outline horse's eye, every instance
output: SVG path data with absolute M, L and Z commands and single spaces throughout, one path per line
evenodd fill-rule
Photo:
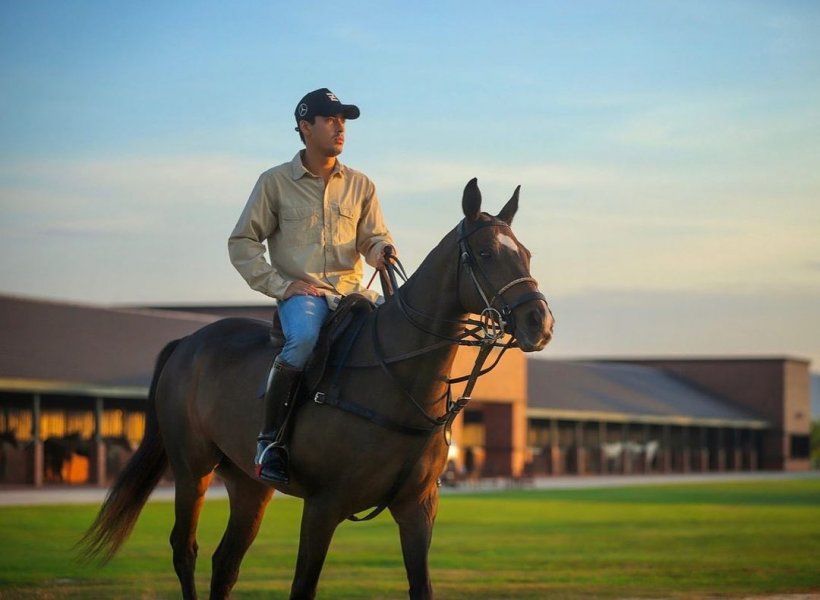
M 492 255 L 490 251 L 486 249 L 481 249 L 478 254 L 483 258 L 487 259 L 491 257 Z

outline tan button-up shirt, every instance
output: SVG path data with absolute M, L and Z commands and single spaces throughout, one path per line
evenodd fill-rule
M 338 160 L 326 186 L 322 178 L 311 173 L 303 166 L 300 151 L 292 161 L 270 169 L 261 175 L 229 239 L 228 245 L 231 262 L 252 288 L 280 300 L 289 286 L 295 280 L 303 280 L 327 291 L 328 298 L 362 290 L 363 269 L 361 255 L 374 267 L 384 245 L 394 243 L 384 221 L 374 184 L 364 174 L 341 164 Z M 271 262 L 265 260 L 265 241 Z

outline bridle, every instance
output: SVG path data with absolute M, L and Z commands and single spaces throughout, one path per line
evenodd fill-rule
M 492 284 L 477 260 L 468 240 L 475 233 L 487 227 L 511 228 L 503 221 L 481 221 L 475 228 L 467 233 L 464 218 L 457 227 L 457 242 L 459 254 L 455 293 L 459 296 L 461 288 L 461 271 L 465 268 L 484 305 L 478 320 L 470 318 L 453 320 L 430 316 L 412 307 L 404 296 L 398 282 L 398 276 L 407 282 L 407 275 L 399 259 L 390 250 L 384 254 L 389 286 L 393 291 L 392 295 L 406 320 L 417 329 L 448 342 L 464 346 L 481 346 L 500 347 L 505 350 L 518 345 L 514 335 L 515 327 L 513 311 L 520 306 L 535 300 L 541 300 L 549 308 L 546 298 L 537 288 L 537 280 L 529 276 L 517 278 L 502 286 L 490 296 L 485 290 L 485 286 L 492 290 Z M 419 320 L 464 326 L 463 332 L 452 337 L 430 329 Z M 506 302 L 503 295 L 515 286 L 529 282 L 536 286 L 536 290 L 522 294 L 512 303 Z M 431 350 L 445 344 L 438 343 L 421 350 Z M 508 333 L 511 337 L 505 342 L 501 341 Z M 500 308 L 495 307 L 496 300 L 500 302 Z M 422 351 L 414 351 L 412 355 L 419 355 Z M 479 279 L 485 281 L 484 286 Z M 458 303 L 463 305 L 459 297 Z
M 392 296 L 408 322 L 418 329 L 443 340 L 415 351 L 388 359 L 383 354 L 378 337 L 378 310 L 373 333 L 374 348 L 383 371 L 388 375 L 412 402 L 427 421 L 435 428 L 444 425 L 446 438 L 449 445 L 450 427 L 454 419 L 470 400 L 472 391 L 479 377 L 490 372 L 498 363 L 506 350 L 517 345 L 514 335 L 515 327 L 513 311 L 523 304 L 534 301 L 543 301 L 549 313 L 549 306 L 544 295 L 537 290 L 537 281 L 529 276 L 517 278 L 502 286 L 490 296 L 486 292 L 481 279 L 492 289 L 492 284 L 476 259 L 468 238 L 485 227 L 500 227 L 510 229 L 509 223 L 497 220 L 482 221 L 470 231 L 466 231 L 465 218 L 457 226 L 457 243 L 459 253 L 456 288 L 460 305 L 461 269 L 465 268 L 484 305 L 478 319 L 447 320 L 427 315 L 409 305 L 397 281 L 397 273 L 406 281 L 407 276 L 398 258 L 391 252 L 385 252 L 385 260 L 390 286 L 394 292 Z M 470 373 L 464 376 L 443 379 L 448 385 L 446 413 L 439 417 L 431 417 L 389 370 L 387 364 L 417 356 L 452 343 L 462 346 L 478 346 L 479 350 Z M 462 332 L 453 337 L 432 330 L 419 321 L 419 317 L 431 321 L 437 321 L 464 327 Z M 503 294 L 518 285 L 528 283 L 536 285 L 536 290 L 522 294 L 509 304 Z M 466 382 L 464 393 L 454 402 L 450 394 L 450 385 Z M 502 348 L 493 363 L 485 369 L 484 365 L 493 348 Z M 510 337 L 505 341 L 501 340 L 508 333 Z M 500 309 L 494 306 L 497 300 L 500 304 Z
M 471 399 L 471 393 L 479 377 L 491 371 L 498 363 L 506 350 L 517 345 L 514 335 L 515 327 L 513 311 L 523 304 L 534 301 L 543 301 L 549 313 L 548 301 L 537 289 L 537 281 L 529 276 L 517 278 L 502 286 L 489 297 L 481 280 L 492 290 L 492 284 L 476 259 L 468 239 L 478 231 L 487 227 L 511 227 L 507 223 L 498 220 L 482 221 L 468 233 L 463 219 L 457 227 L 459 258 L 457 274 L 456 293 L 462 306 L 460 298 L 462 267 L 466 270 L 484 304 L 478 319 L 447 320 L 427 315 L 412 307 L 407 301 L 398 282 L 398 276 L 406 282 L 408 278 L 400 261 L 390 249 L 384 253 L 387 278 L 382 280 L 386 296 L 392 288 L 392 297 L 409 323 L 418 329 L 438 338 L 442 341 L 405 354 L 388 358 L 384 356 L 378 334 L 379 309 L 375 311 L 375 321 L 372 330 L 374 351 L 378 360 L 378 365 L 411 402 L 429 424 L 425 428 L 397 422 L 354 402 L 320 392 L 315 393 L 314 402 L 318 404 L 328 404 L 367 420 L 384 428 L 408 435 L 430 438 L 437 429 L 442 428 L 447 446 L 451 444 L 451 428 L 454 420 Z M 388 364 L 418 356 L 454 343 L 463 346 L 478 346 L 479 350 L 470 374 L 462 377 L 442 379 L 447 385 L 445 413 L 438 417 L 431 416 L 389 369 Z M 370 520 L 382 512 L 395 498 L 426 447 L 426 443 L 419 447 L 419 454 L 406 460 L 394 484 L 381 503 L 364 517 L 352 515 L 347 518 L 353 521 Z M 420 319 L 463 327 L 462 332 L 453 337 L 431 330 Z M 535 284 L 536 290 L 522 294 L 511 303 L 505 301 L 504 294 L 516 286 L 525 283 Z M 457 400 L 452 401 L 451 390 L 452 383 L 467 382 L 463 392 Z M 484 364 L 493 348 L 502 348 L 494 362 L 485 370 Z M 345 363 L 344 358 L 337 368 L 337 377 Z M 509 333 L 509 340 L 501 341 Z M 500 308 L 493 306 L 498 301 Z
M 460 267 L 465 266 L 476 288 L 486 307 L 480 312 L 480 320 L 485 336 L 500 338 L 506 334 L 509 324 L 509 332 L 514 339 L 515 326 L 513 312 L 517 307 L 534 300 L 541 300 L 548 307 L 547 301 L 544 295 L 537 289 L 538 283 L 533 277 L 528 276 L 515 279 L 498 289 L 489 300 L 476 275 L 476 271 L 489 284 L 489 279 L 476 259 L 468 242 L 469 237 L 485 227 L 503 227 L 510 229 L 508 223 L 496 221 L 483 221 L 469 232 L 465 233 L 465 219 L 458 224 L 458 242 L 460 258 Z M 512 288 L 523 283 L 531 283 L 536 286 L 536 291 L 529 292 L 517 297 L 513 304 L 502 302 L 500 311 L 493 306 L 496 300 L 503 301 L 503 294 Z M 460 282 L 457 277 L 457 284 L 456 289 L 460 291 Z M 460 277 L 461 267 L 458 272 Z

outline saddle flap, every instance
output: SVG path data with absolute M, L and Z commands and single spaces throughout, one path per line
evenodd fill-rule
M 305 389 L 311 391 L 315 390 L 321 381 L 327 368 L 329 359 L 335 348 L 344 348 L 346 353 L 352 345 L 361 328 L 352 325 L 358 323 L 376 308 L 374 303 L 364 295 L 354 293 L 343 297 L 336 308 L 323 326 L 316 346 L 305 370 Z

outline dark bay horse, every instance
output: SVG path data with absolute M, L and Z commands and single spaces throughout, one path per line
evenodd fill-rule
M 542 350 L 552 336 L 553 317 L 529 270 L 530 255 L 509 228 L 518 206 L 518 189 L 496 217 L 480 211 L 481 194 L 475 179 L 467 183 L 462 202 L 465 219 L 441 240 L 396 294 L 366 318 L 336 386 L 341 403 L 358 407 L 356 412 L 316 400 L 304 401 L 291 432 L 290 482 L 276 489 L 304 499 L 300 541 L 290 598 L 314 598 L 320 573 L 335 529 L 346 518 L 374 506 L 385 505 L 397 522 L 411 598 L 432 598 L 427 556 L 438 505 L 437 481 L 446 466 L 447 443 L 442 433 L 452 407 L 447 398 L 449 372 L 469 314 L 481 314 L 496 327 L 505 326 L 523 352 Z M 195 598 L 194 569 L 197 554 L 196 527 L 205 492 L 215 471 L 223 478 L 229 494 L 230 516 L 226 531 L 213 556 L 210 598 L 226 598 L 237 580 L 241 560 L 254 539 L 274 489 L 254 478 L 253 455 L 263 409 L 257 390 L 272 362 L 268 323 L 244 319 L 224 319 L 168 345 L 159 356 L 149 395 L 144 440 L 114 485 L 84 540 L 88 555 L 110 558 L 127 538 L 147 498 L 170 461 L 176 485 L 175 522 L 170 538 L 174 565 L 185 599 Z

